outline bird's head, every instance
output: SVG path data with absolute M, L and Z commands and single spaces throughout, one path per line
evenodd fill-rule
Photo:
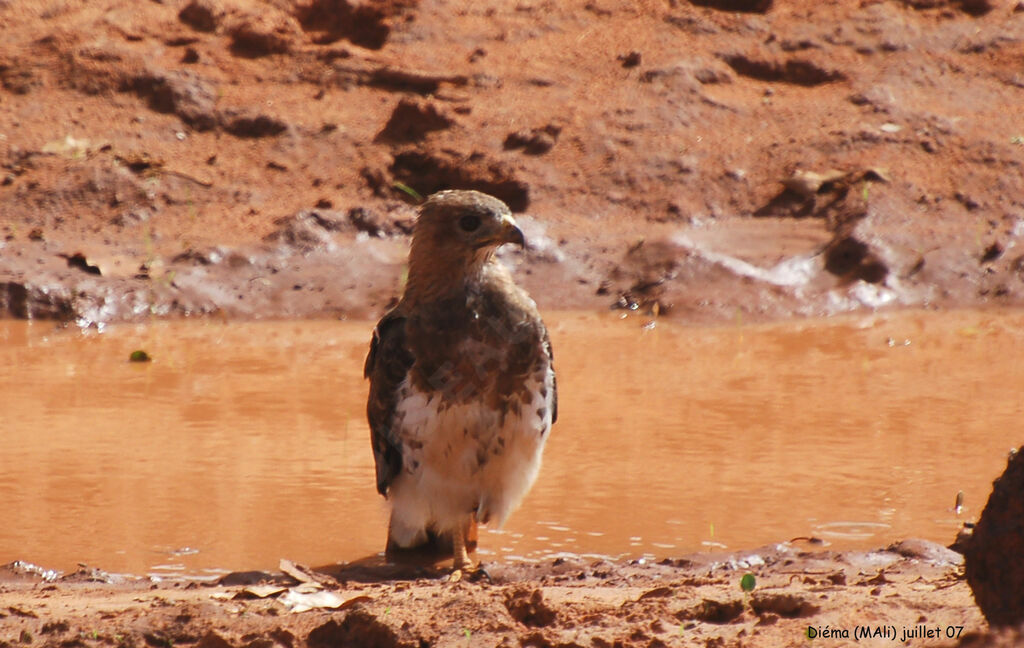
M 468 254 L 475 256 L 481 251 L 492 251 L 504 243 L 513 243 L 525 248 L 525 240 L 522 232 L 516 224 L 507 205 L 500 200 L 482 192 L 467 190 L 449 190 L 435 193 L 422 205 L 414 233 L 414 243 L 417 239 L 428 240 L 437 253 L 444 250 L 449 254 Z
M 507 205 L 499 199 L 481 192 L 469 190 L 449 190 L 432 194 L 421 207 L 414 229 L 410 253 L 409 284 L 417 292 L 435 294 L 480 276 L 500 244 L 512 243 L 525 248 L 525 240 Z

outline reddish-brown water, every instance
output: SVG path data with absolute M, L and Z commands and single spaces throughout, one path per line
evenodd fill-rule
M 962 520 L 977 517 L 1010 448 L 1024 441 L 1020 430 L 1024 312 L 922 313 L 918 312 L 776 324 L 698 328 L 660 321 L 651 329 L 640 318 L 548 313 L 559 375 L 560 413 L 537 485 L 503 530 L 482 530 L 479 557 L 485 561 L 548 558 L 561 552 L 623 556 L 673 556 L 717 546 L 739 549 L 800 536 L 817 536 L 840 548 L 881 546 L 896 538 L 918 536 L 948 543 Z M 102 333 L 55 329 L 52 324 L 0 321 L 0 564 L 17 559 L 66 570 L 79 561 L 114 571 L 172 575 L 274 567 L 282 557 L 313 566 L 362 558 L 382 550 L 386 522 L 385 502 L 376 493 L 364 412 L 366 386 L 360 373 L 372 324 L 365 322 L 218 323 L 210 321 L 110 327 Z M 154 361 L 143 365 L 126 361 L 135 349 L 146 349 Z M 952 509 L 959 490 L 967 496 L 960 517 Z

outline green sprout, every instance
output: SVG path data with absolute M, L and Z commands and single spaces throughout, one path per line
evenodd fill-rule
M 402 192 L 409 196 L 417 203 L 422 203 L 424 200 L 423 196 L 413 188 L 401 182 L 395 181 L 392 185 L 393 188 Z
M 743 591 L 747 593 L 751 592 L 755 589 L 756 585 L 756 581 L 755 576 L 751 573 L 745 573 L 740 580 L 740 586 Z
M 129 361 L 139 363 L 150 362 L 152 359 L 148 353 L 144 350 L 139 349 L 134 351 L 130 354 Z

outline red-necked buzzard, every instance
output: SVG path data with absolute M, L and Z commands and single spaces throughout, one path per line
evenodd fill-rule
M 431 534 L 452 534 L 455 569 L 471 566 L 466 548 L 466 532 L 474 515 L 481 523 L 502 524 L 535 482 L 548 433 L 557 416 L 556 386 L 549 337 L 533 300 L 514 283 L 508 269 L 493 256 L 502 243 L 526 244 L 505 203 L 477 191 L 442 191 L 430 197 L 422 207 L 414 229 L 405 290 L 400 302 L 378 322 L 363 373 L 371 381 L 367 409 L 376 468 L 377 490 L 391 502 L 389 541 L 403 548 L 419 545 Z

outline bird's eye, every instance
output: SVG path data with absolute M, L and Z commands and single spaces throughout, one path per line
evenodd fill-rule
M 474 214 L 468 214 L 461 217 L 459 221 L 459 228 L 466 232 L 473 232 L 480 226 L 481 222 L 480 217 Z

